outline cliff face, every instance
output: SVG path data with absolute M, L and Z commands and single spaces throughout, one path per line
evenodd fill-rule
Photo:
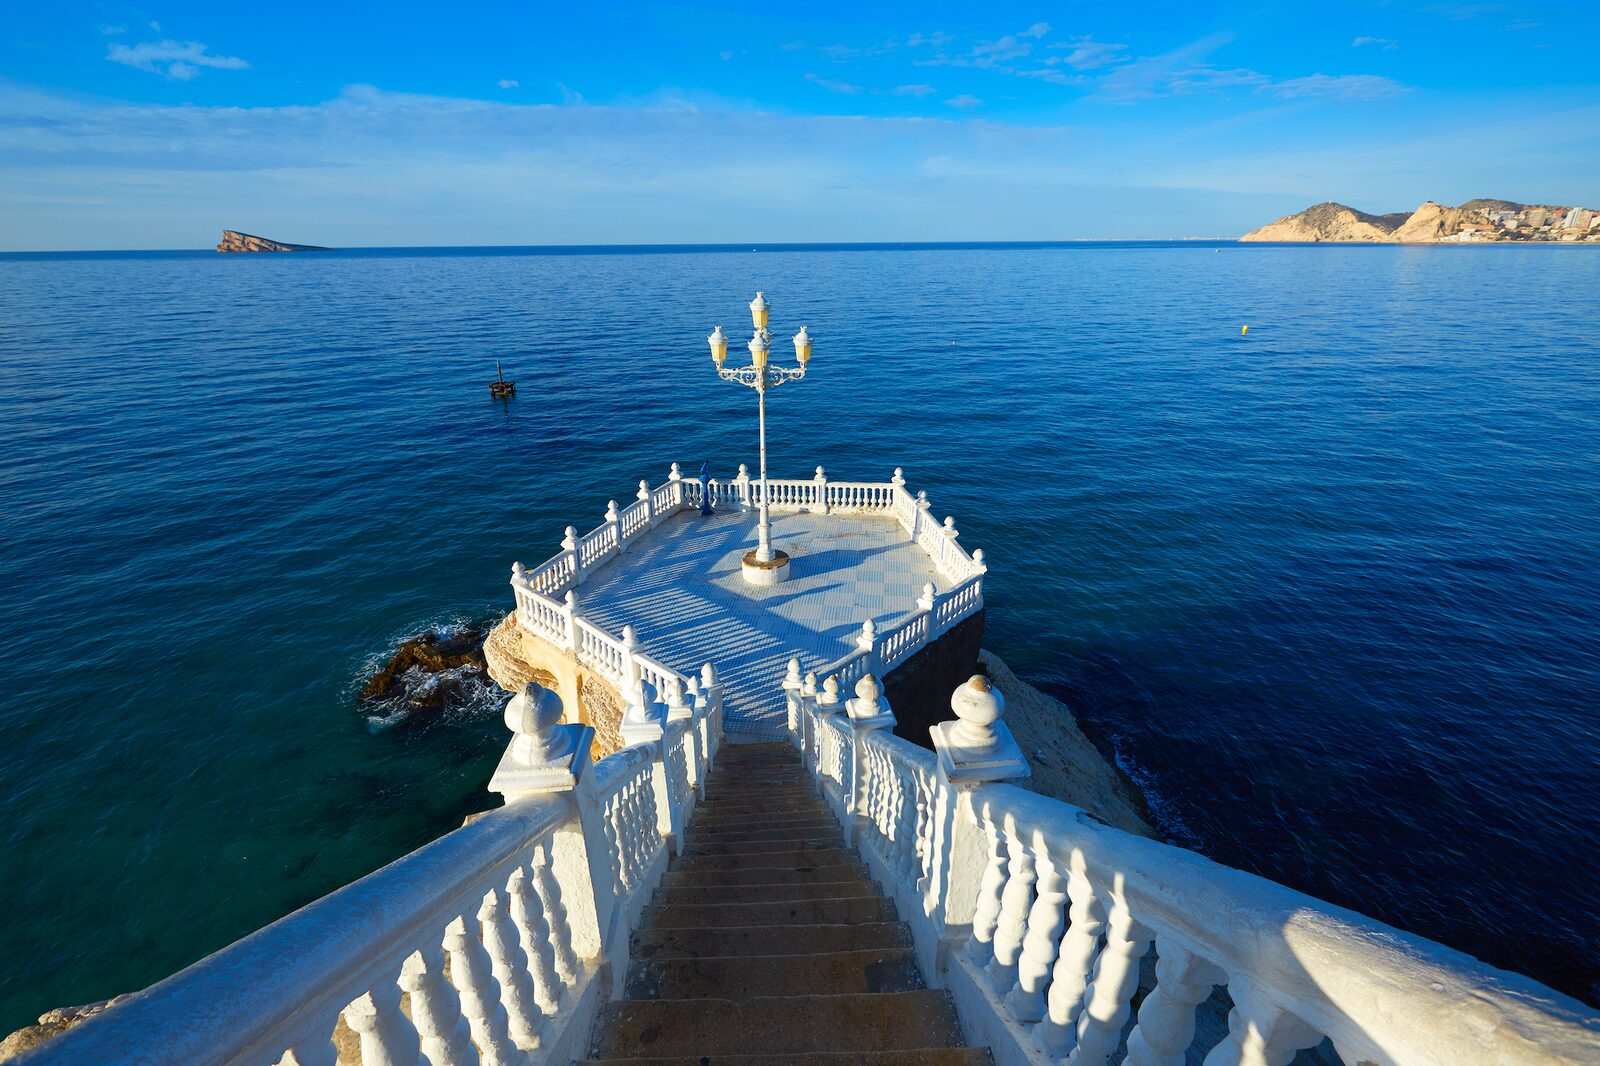
M 1455 208 L 1428 201 L 1409 214 L 1370 215 L 1333 202 L 1319 204 L 1244 235 L 1240 241 L 1437 243 L 1540 242 L 1600 242 L 1600 213 L 1579 207 L 1527 205 L 1505 200 L 1473 199 Z
M 225 229 L 216 250 L 223 253 L 264 252 L 282 252 L 331 250 L 323 247 L 288 244 L 249 234 Z

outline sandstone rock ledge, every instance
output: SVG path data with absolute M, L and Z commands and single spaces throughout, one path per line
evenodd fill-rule
M 1005 719 L 1031 765 L 1033 775 L 1017 784 L 1082 808 L 1118 829 L 1152 838 L 1157 835 L 1145 819 L 1145 805 L 1135 786 L 1083 735 L 1070 708 L 1018 678 L 1002 660 L 990 651 L 980 653 L 980 662 L 990 680 L 1006 699 Z
M 236 231 L 224 229 L 220 243 L 215 247 L 219 253 L 239 253 L 321 251 L 332 250 L 324 247 L 290 244 Z

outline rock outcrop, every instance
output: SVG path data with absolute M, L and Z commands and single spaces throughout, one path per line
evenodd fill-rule
M 1600 212 L 1578 207 L 1527 205 L 1505 200 L 1473 199 L 1455 208 L 1429 201 L 1410 213 L 1371 215 L 1334 202 L 1325 202 L 1268 224 L 1239 238 L 1243 242 L 1479 243 L 1498 242 L 1600 242 Z
M 1007 701 L 1005 720 L 1030 764 L 1032 775 L 1015 784 L 1082 808 L 1118 829 L 1149 837 L 1157 836 L 1148 823 L 1145 803 L 1137 788 L 1084 735 L 1069 707 L 1018 678 L 998 656 L 985 650 L 979 657 L 982 670 Z
M 5 1063 L 42 1044 L 90 1017 L 127 998 L 123 996 L 78 1006 L 53 1009 L 39 1016 L 38 1023 L 15 1031 L 0 1041 L 0 1063 Z
M 290 244 L 236 231 L 224 229 L 220 243 L 215 248 L 221 253 L 319 251 L 332 250 L 324 247 Z
M 1287 216 L 1243 236 L 1240 241 L 1263 242 L 1374 242 L 1391 240 L 1393 232 L 1407 219 L 1405 215 L 1371 215 L 1334 202 L 1324 202 L 1293 215 Z

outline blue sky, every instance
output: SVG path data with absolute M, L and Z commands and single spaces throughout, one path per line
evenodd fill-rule
M 1380 212 L 1483 196 L 1600 207 L 1600 29 L 1592 4 L 1393 3 L 728 5 L 297 5 L 35 5 L 10 11 L 0 46 L 0 250 L 206 246 L 224 226 L 294 241 L 340 245 L 1071 239 L 1232 235 L 1325 198 Z

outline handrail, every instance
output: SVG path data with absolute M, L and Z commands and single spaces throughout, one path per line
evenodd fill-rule
M 497 810 L 304 907 L 157 984 L 131 996 L 23 1057 L 18 1063 L 172 1064 L 251 1062 L 271 1065 L 291 1049 L 302 1063 L 332 1061 L 331 1038 L 339 1013 L 359 998 L 400 977 L 405 961 L 420 950 L 429 967 L 441 964 L 448 927 L 464 917 L 474 925 L 483 896 L 503 889 L 506 876 L 526 862 L 531 848 L 574 815 L 570 798 L 554 796 L 527 799 Z M 465 984 L 465 974 L 454 974 L 451 980 Z M 396 1004 L 400 987 L 391 984 Z
M 1230 986 L 1249 985 L 1258 1000 L 1250 1009 L 1285 1012 L 1334 1044 L 1345 1061 L 1451 1064 L 1600 1062 L 1600 1019 L 1591 1011 L 1528 978 L 1497 969 L 1443 945 L 1401 931 L 1255 875 L 1221 865 L 1195 853 L 1100 824 L 1079 808 L 1011 785 L 997 784 L 976 789 L 971 802 L 987 822 L 1002 822 L 1004 835 L 1033 841 L 1041 859 L 1082 874 L 1115 919 L 1120 910 L 1134 937 L 1150 939 L 1159 953 L 1166 944 L 1210 965 Z
M 1589 1066 L 1600 1061 L 1600 1014 L 1528 978 L 1496 969 L 1458 952 L 1176 847 L 1120 831 L 1065 802 L 980 777 L 1018 774 L 1021 764 L 979 746 L 972 767 L 1018 767 L 954 772 L 964 735 L 935 731 L 939 757 L 887 732 L 892 719 L 877 702 L 858 709 L 791 677 L 784 685 L 792 736 L 846 834 L 906 917 L 930 983 L 950 989 L 970 1041 L 989 1044 L 999 1066 L 1033 1066 L 1066 1060 L 1076 1066 L 1104 1066 L 1125 1041 L 1128 1066 L 1167 1066 L 1193 1053 L 1197 1011 L 1213 1010 L 1210 1027 L 1228 1030 L 1204 1060 L 1211 1066 L 1288 1063 L 1298 1051 L 1329 1041 L 1345 1063 L 1384 1066 Z M 1003 703 L 969 684 L 953 703 L 960 712 L 985 699 L 989 709 L 962 723 L 1000 744 Z M 1224 1019 L 1211 996 L 1224 985 L 1233 1005 Z M 1139 961 L 1153 951 L 1157 959 L 1153 987 Z

